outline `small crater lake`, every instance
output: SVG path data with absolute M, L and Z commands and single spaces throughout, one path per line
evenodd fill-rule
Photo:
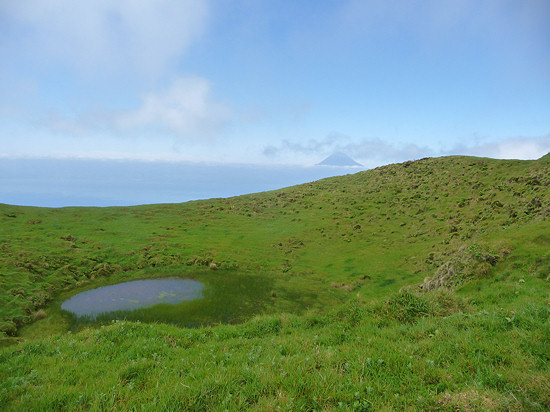
M 177 278 L 161 278 L 155 279 L 136 280 L 97 288 L 76 294 L 61 304 L 60 308 L 73 314 L 77 317 L 87 317 L 92 319 L 103 313 L 121 311 L 132 311 L 138 309 L 151 307 L 160 304 L 177 304 L 182 302 L 195 300 L 203 298 L 204 285 L 200 282 L 193 280 Z

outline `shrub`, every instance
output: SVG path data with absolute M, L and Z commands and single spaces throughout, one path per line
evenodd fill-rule
M 430 306 L 426 298 L 413 294 L 407 291 L 402 291 L 386 301 L 385 306 L 386 314 L 390 317 L 404 323 L 412 323 L 416 322 L 418 318 L 429 315 L 431 311 Z
M 432 290 L 443 289 L 452 290 L 456 287 L 464 283 L 473 277 L 481 278 L 490 276 L 493 267 L 509 254 L 509 250 L 505 248 L 500 253 L 490 249 L 486 246 L 474 243 L 467 247 L 463 247 L 457 251 L 451 259 L 439 266 L 434 276 L 426 278 L 420 288 L 424 292 L 428 292 Z
M 34 321 L 46 318 L 47 317 L 47 313 L 42 309 L 40 309 L 31 316 L 33 320 Z

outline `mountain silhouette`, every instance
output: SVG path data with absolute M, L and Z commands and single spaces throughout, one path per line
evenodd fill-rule
M 316 165 L 331 166 L 362 166 L 361 164 L 355 161 L 347 155 L 341 152 L 335 152 L 321 162 Z

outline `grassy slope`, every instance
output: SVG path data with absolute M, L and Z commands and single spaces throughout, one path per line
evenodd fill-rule
M 503 161 L 463 157 L 424 159 L 266 193 L 181 204 L 99 209 L 89 208 L 43 209 L 0 205 L 0 314 L 5 335 L 15 334 L 16 325 L 24 336 L 64 331 L 68 326 L 58 307 L 60 299 L 80 289 L 119 279 L 178 271 L 231 289 L 227 279 L 244 275 L 262 277 L 262 281 L 241 300 L 255 302 L 245 317 L 256 311 L 265 314 L 242 325 L 189 330 L 166 325 L 120 323 L 71 335 L 52 336 L 10 347 L 0 352 L 0 403 L 15 409 L 22 407 L 137 407 L 143 404 L 195 408 L 337 408 L 356 409 L 390 407 L 432 408 L 550 409 L 548 357 L 550 350 L 548 275 L 550 263 L 549 242 L 550 167 L 547 156 L 539 161 Z M 436 274 L 445 285 L 458 284 L 457 292 L 417 294 L 397 291 Z M 21 329 L 52 298 L 48 317 Z M 201 268 L 213 261 L 221 268 L 215 273 Z M 41 395 L 28 395 L 31 388 Z

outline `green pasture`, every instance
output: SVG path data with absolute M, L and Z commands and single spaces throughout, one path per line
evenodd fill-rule
M 548 155 L 536 161 L 500 160 L 456 156 L 407 162 L 274 191 L 224 199 L 131 207 L 55 209 L 0 205 L 0 345 L 0 410 L 207 410 L 550 410 L 550 165 Z M 161 305 L 149 310 L 121 313 L 93 322 L 78 321 L 59 308 L 64 299 L 84 290 L 128 280 L 176 275 L 205 282 L 205 299 L 184 303 L 174 312 Z

